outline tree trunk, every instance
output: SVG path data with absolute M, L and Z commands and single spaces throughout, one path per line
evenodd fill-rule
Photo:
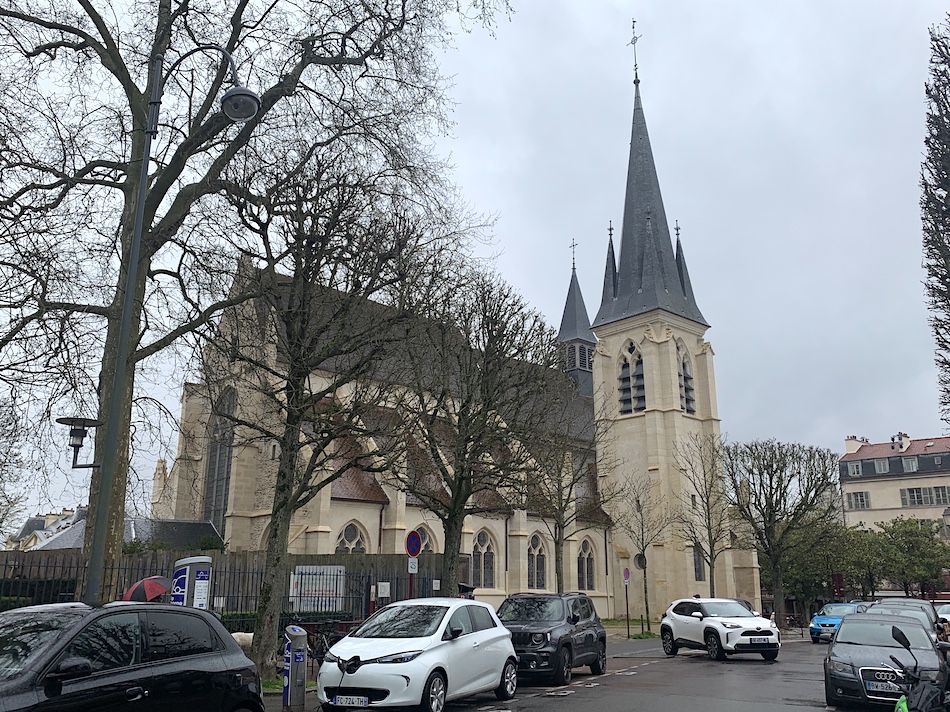
M 459 562 L 464 515 L 453 515 L 443 521 L 443 527 L 445 539 L 445 552 L 443 556 L 441 584 L 446 596 L 455 597 L 459 595 L 458 585 L 459 581 Z
M 651 632 L 648 584 L 647 569 L 645 565 L 642 572 L 643 581 L 644 611 L 646 630 Z M 644 559 L 645 562 L 646 560 L 645 552 L 640 552 Z
M 119 418 L 114 476 L 110 489 L 108 523 L 104 552 L 105 566 L 99 599 L 106 602 L 118 596 L 119 592 L 115 590 L 116 574 L 113 564 L 121 556 L 124 542 L 124 525 L 129 466 L 131 419 L 131 406 L 134 392 L 135 370 L 132 357 L 137 347 L 142 305 L 149 262 L 147 258 L 141 258 L 137 269 L 136 291 L 130 323 L 129 365 L 127 369 L 124 389 L 118 400 Z M 103 423 L 107 423 L 112 405 L 112 395 L 118 355 L 122 305 L 125 292 L 125 270 L 121 270 L 112 309 L 114 317 L 109 319 L 101 364 L 97 418 Z M 89 499 L 84 536 L 83 550 L 88 556 L 91 551 L 98 498 L 101 490 L 101 468 L 91 468 Z M 94 462 L 102 462 L 107 429 L 105 425 L 96 428 Z
M 716 597 L 716 591 L 715 576 L 716 572 L 715 565 L 715 557 L 710 557 L 709 566 L 709 583 L 710 597 Z
M 559 594 L 565 591 L 564 576 L 564 540 L 563 527 L 555 524 L 555 534 L 554 543 L 556 586 L 556 590 Z
M 781 563 L 778 559 L 770 560 L 773 600 L 773 608 L 776 618 L 776 624 L 780 627 L 786 627 L 785 594 L 784 590 L 783 573 Z

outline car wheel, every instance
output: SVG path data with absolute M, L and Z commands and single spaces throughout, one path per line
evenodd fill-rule
M 675 656 L 678 651 L 678 647 L 675 643 L 671 629 L 667 628 L 663 628 L 661 631 L 661 636 L 662 646 L 665 654 L 669 656 Z
M 761 653 L 762 657 L 767 661 L 773 661 L 777 659 L 778 653 L 777 649 L 772 651 L 766 651 Z
M 423 691 L 421 702 L 419 708 L 421 712 L 443 712 L 445 706 L 446 696 L 446 681 L 444 675 L 440 672 L 436 671 L 431 673 L 426 682 Z
M 508 659 L 505 664 L 502 673 L 500 685 L 495 691 L 496 700 L 504 701 L 509 700 L 514 697 L 517 687 L 517 670 L 514 660 Z
M 597 659 L 589 666 L 593 675 L 602 675 L 606 673 L 607 669 L 607 660 L 606 645 L 605 641 L 598 641 Z
M 718 635 L 712 631 L 706 632 L 705 639 L 706 647 L 709 658 L 713 660 L 724 660 L 726 656 L 722 648 Z
M 813 644 L 817 644 L 820 642 L 820 638 L 816 637 L 813 637 L 812 636 L 811 641 Z
M 565 685 L 569 684 L 571 680 L 573 663 L 571 650 L 568 646 L 564 646 L 559 649 L 556 661 L 556 666 L 553 678 L 554 685 Z

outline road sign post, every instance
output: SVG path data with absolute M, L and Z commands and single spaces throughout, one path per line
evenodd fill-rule
M 414 576 L 418 571 L 418 556 L 422 548 L 421 536 L 417 530 L 411 530 L 407 533 L 405 545 L 407 553 L 409 557 L 408 562 L 409 594 L 409 598 L 414 598 Z

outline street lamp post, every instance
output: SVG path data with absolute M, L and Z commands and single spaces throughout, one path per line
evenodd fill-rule
M 197 52 L 212 50 L 220 53 L 229 62 L 232 86 L 222 97 L 222 111 L 233 122 L 240 123 L 252 119 L 260 109 L 260 98 L 239 82 L 235 63 L 229 52 L 217 45 L 208 44 L 199 46 L 185 53 L 163 74 L 163 55 L 154 56 L 152 70 L 152 92 L 150 98 L 133 230 L 126 267 L 125 289 L 117 348 L 114 378 L 108 406 L 105 437 L 99 465 L 100 475 L 99 488 L 96 494 L 91 549 L 88 553 L 87 578 L 83 601 L 91 605 L 98 605 L 100 601 L 112 490 L 118 465 L 117 460 L 120 413 L 123 403 L 122 395 L 127 386 L 129 365 L 131 324 L 138 264 L 143 228 L 152 138 L 157 135 L 160 105 L 165 83 L 171 74 L 185 58 Z

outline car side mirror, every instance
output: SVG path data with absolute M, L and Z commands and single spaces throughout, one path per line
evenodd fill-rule
M 758 611 L 753 610 L 752 612 L 753 616 L 760 617 L 761 615 L 762 614 Z
M 568 622 L 572 624 L 572 625 L 578 623 L 580 619 L 579 615 L 575 613 L 571 613 L 568 617 Z
M 691 613 L 691 617 L 698 618 L 696 619 L 702 620 L 703 616 L 702 612 L 698 611 L 695 611 Z
M 66 657 L 57 666 L 46 675 L 45 679 L 49 681 L 61 682 L 91 675 L 93 671 L 91 661 L 85 658 L 77 657 Z
M 462 635 L 463 630 L 461 626 L 456 625 L 449 628 L 449 639 L 452 640 L 456 639 Z

